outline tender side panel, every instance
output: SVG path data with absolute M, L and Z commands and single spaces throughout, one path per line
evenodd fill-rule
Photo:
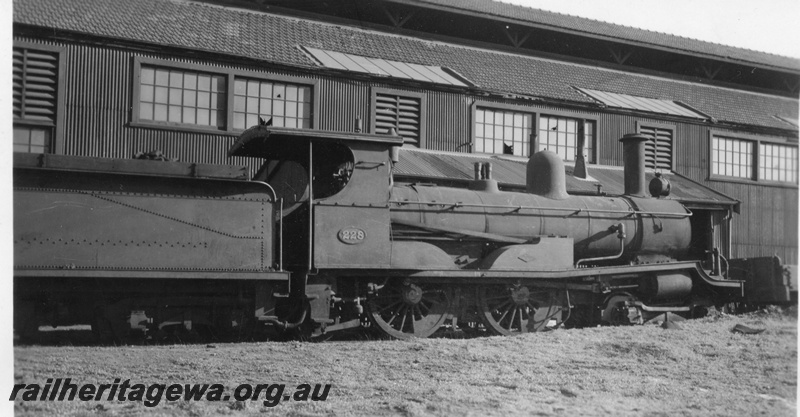
M 273 203 L 270 189 L 265 184 L 236 181 L 183 178 L 163 178 L 121 174 L 74 172 L 38 169 L 20 169 L 15 171 L 14 213 L 15 269 L 22 271 L 41 270 L 44 276 L 47 270 L 117 270 L 142 271 L 152 275 L 153 271 L 176 272 L 206 271 L 251 273 L 268 270 L 273 267 Z

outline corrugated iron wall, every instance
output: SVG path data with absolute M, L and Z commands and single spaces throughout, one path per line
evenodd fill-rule
M 368 132 L 370 128 L 369 124 L 370 118 L 370 87 L 368 83 L 350 80 L 321 78 L 319 84 L 320 93 L 319 113 L 319 129 L 326 130 L 349 132 L 354 132 L 357 117 L 362 120 L 362 132 Z
M 472 97 L 461 94 L 438 92 L 428 92 L 427 114 L 428 120 L 426 127 L 427 148 L 437 150 L 459 152 L 469 152 L 471 148 L 471 106 L 474 101 Z
M 475 103 L 509 105 L 547 114 L 566 114 L 596 120 L 599 164 L 622 165 L 622 147 L 618 141 L 624 134 L 635 132 L 637 122 L 665 123 L 661 120 L 595 111 L 561 109 L 528 100 L 507 100 L 381 84 L 366 81 L 324 76 L 313 76 L 290 72 L 266 70 L 240 65 L 188 59 L 80 44 L 58 44 L 30 39 L 21 40 L 65 47 L 62 62 L 66 69 L 65 79 L 60 91 L 65 99 L 62 152 L 73 155 L 127 158 L 140 151 L 160 150 L 170 157 L 189 162 L 245 165 L 255 168 L 259 162 L 248 158 L 226 158 L 226 151 L 236 139 L 233 135 L 129 126 L 133 84 L 132 57 L 139 56 L 229 69 L 262 72 L 266 78 L 272 74 L 317 79 L 319 103 L 315 108 L 318 113 L 318 129 L 351 132 L 355 130 L 355 119 L 360 116 L 364 132 L 370 132 L 370 107 L 372 86 L 423 93 L 426 101 L 426 148 L 447 151 L 470 152 L 472 136 L 472 110 Z M 675 125 L 674 156 L 677 172 L 743 202 L 741 215 L 735 216 L 732 227 L 733 243 L 732 257 L 764 256 L 778 253 L 786 262 L 797 263 L 797 188 L 756 185 L 708 180 L 709 127 L 697 124 L 666 122 Z

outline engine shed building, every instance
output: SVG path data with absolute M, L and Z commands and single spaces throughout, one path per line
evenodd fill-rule
M 660 173 L 673 183 L 672 197 L 698 212 L 725 256 L 736 258 L 777 255 L 790 264 L 797 264 L 798 194 L 798 91 L 800 84 L 800 60 L 485 0 L 382 0 L 347 2 L 248 0 L 14 0 L 14 151 L 130 159 L 137 152 L 156 150 L 184 162 L 251 165 L 254 161 L 225 157 L 238 134 L 263 118 L 276 126 L 384 134 L 395 131 L 406 140 L 394 173 L 396 180 L 460 185 L 471 179 L 474 162 L 492 162 L 495 177 L 505 189 L 524 188 L 526 158 L 535 151 L 549 148 L 566 160 L 569 193 L 622 193 L 622 147 L 618 139 L 630 132 L 651 136 L 647 146 L 648 177 Z M 576 178 L 573 171 L 582 158 L 589 176 Z

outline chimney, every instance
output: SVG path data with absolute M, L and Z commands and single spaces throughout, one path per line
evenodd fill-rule
M 624 181 L 624 195 L 646 197 L 645 172 L 645 144 L 649 139 L 648 137 L 640 134 L 627 134 L 619 141 L 623 143 Z

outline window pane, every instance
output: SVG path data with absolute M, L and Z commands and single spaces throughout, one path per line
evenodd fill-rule
M 247 83 L 247 95 L 250 97 L 258 97 L 259 93 L 260 85 L 259 87 L 259 82 L 254 80 L 249 80 Z
M 296 103 L 292 102 L 290 102 L 286 104 L 286 114 L 287 118 L 290 118 L 296 120 L 297 118 L 297 107 Z M 292 127 L 296 126 L 296 124 L 295 123 Z
M 141 101 L 149 102 L 153 102 L 154 100 L 154 87 L 150 85 L 142 85 L 141 89 L 140 98 Z
M 152 68 L 144 68 L 144 66 L 141 70 L 141 76 L 140 74 L 142 84 L 147 84 L 151 85 L 154 84 L 155 78 L 155 70 Z
M 156 104 L 154 107 L 154 119 L 152 120 L 161 121 L 166 121 L 167 119 L 167 106 L 163 104 Z
M 245 80 L 237 79 L 234 82 L 234 93 L 237 95 L 245 95 L 246 93 L 246 86 L 247 84 Z
M 194 73 L 188 73 L 184 75 L 183 89 L 184 88 L 190 90 L 196 90 L 197 86 L 197 75 Z
M 167 86 L 169 82 L 169 71 L 165 69 L 157 69 L 155 72 L 156 77 L 155 78 L 155 85 L 162 86 Z
M 155 90 L 155 102 L 158 103 L 166 104 L 168 101 L 168 88 L 164 87 L 156 87 Z
M 209 110 L 203 109 L 198 109 L 197 114 L 197 124 L 200 125 L 209 125 Z
M 189 107 L 195 107 L 196 105 L 196 97 L 197 93 L 196 91 L 188 90 L 184 90 L 183 95 L 183 105 Z
M 140 119 L 153 120 L 153 104 L 151 103 L 146 103 L 142 102 L 144 103 L 140 103 L 139 115 Z
M 238 95 L 234 97 L 234 112 L 245 112 L 246 110 L 246 97 Z
M 245 128 L 248 128 L 253 126 L 258 125 L 258 117 L 256 114 L 252 114 L 248 113 L 246 119 L 246 123 Z
M 248 97 L 247 99 L 246 108 L 248 113 L 253 113 L 258 114 L 259 112 L 258 105 L 259 101 L 257 97 Z
M 196 110 L 193 108 L 183 108 L 183 122 L 185 123 L 189 123 L 194 124 L 195 122 L 195 116 Z
M 182 90 L 178 89 L 170 88 L 169 91 L 169 104 L 174 105 L 180 105 L 182 100 Z
M 288 85 L 286 88 L 286 96 L 287 94 L 286 100 L 289 101 L 297 101 L 298 96 L 297 87 L 295 86 Z
M 210 97 L 210 93 L 206 92 L 199 92 L 197 97 L 198 103 L 198 107 L 203 108 L 209 108 L 210 104 L 211 104 Z
M 279 84 L 274 86 L 273 91 L 273 98 L 278 99 L 284 99 L 285 101 L 285 85 Z
M 211 85 L 210 86 L 211 78 L 209 75 L 200 75 L 198 78 L 198 90 L 201 91 L 210 91 Z
M 178 88 L 182 87 L 183 83 L 183 75 L 181 72 L 177 71 L 172 71 L 170 72 L 170 76 L 169 83 L 170 87 L 174 87 Z
M 180 106 L 176 106 L 170 105 L 169 108 L 168 113 L 169 111 L 169 116 L 168 120 L 171 122 L 179 123 L 181 122 L 182 114 L 182 110 Z
M 236 129 L 244 129 L 246 128 L 245 123 L 245 114 L 243 113 L 234 113 L 234 122 L 233 127 Z

